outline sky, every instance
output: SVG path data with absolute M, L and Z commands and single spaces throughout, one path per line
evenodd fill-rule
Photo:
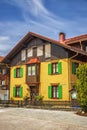
M 64 32 L 66 34 L 66 38 L 69 38 L 74 37 L 80 35 L 86 34 L 87 32 L 87 0 L 0 0 L 0 56 L 4 56 L 8 54 L 8 53 L 29 31 L 34 32 L 51 38 L 57 40 L 60 32 Z

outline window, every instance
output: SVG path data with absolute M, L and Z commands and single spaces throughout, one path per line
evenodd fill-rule
M 15 86 L 14 88 L 13 86 L 13 97 L 23 97 L 23 87 L 19 86 Z
M 31 49 L 30 47 L 27 51 L 27 57 L 32 57 L 33 55 L 32 47 Z
M 26 58 L 26 50 L 22 50 L 21 53 L 21 59 L 23 62 Z
M 48 75 L 55 74 L 62 74 L 62 62 L 56 62 L 58 63 L 54 63 L 50 64 L 52 63 L 48 64 Z
M 79 64 L 74 62 L 72 62 L 72 74 L 76 74 L 76 69 L 78 68 Z
M 52 73 L 54 74 L 58 74 L 58 63 L 53 63 L 52 66 Z
M 46 45 L 45 46 L 45 58 L 47 58 L 51 57 L 51 46 L 52 45 L 48 44 Z
M 20 68 L 17 68 L 16 71 L 16 77 L 20 77 Z
M 5 75 L 6 73 L 6 69 L 2 69 L 2 74 Z
M 23 77 L 23 68 L 15 68 L 14 71 L 14 78 L 19 78 Z
M 60 85 L 61 86 L 55 85 L 53 86 L 48 86 L 48 98 L 57 98 L 62 99 L 62 86 Z
M 39 46 L 37 49 L 37 56 L 42 56 L 43 54 L 43 46 Z
M 28 66 L 28 76 L 33 75 L 37 74 L 36 73 L 35 65 L 31 65 L 33 66 Z
M 5 80 L 2 80 L 2 85 L 5 85 Z
M 20 97 L 20 87 L 16 87 L 16 97 Z
M 58 94 L 58 87 L 56 86 L 52 86 L 52 98 L 58 98 L 59 97 Z

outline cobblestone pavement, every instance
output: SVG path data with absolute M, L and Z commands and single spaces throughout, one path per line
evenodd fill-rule
M 87 117 L 84 117 L 76 115 L 75 112 L 56 111 L 48 110 L 33 109 L 19 108 L 0 108 L 0 130 L 87 130 Z

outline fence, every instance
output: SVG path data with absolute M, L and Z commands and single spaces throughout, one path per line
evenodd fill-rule
M 69 110 L 75 110 L 79 108 L 80 108 L 80 104 L 75 100 L 71 101 L 35 101 L 33 102 L 29 100 L 25 101 L 20 100 L 22 101 L 18 100 L 0 100 L 0 106 L 5 107 L 21 107 L 34 108 L 49 109 L 58 110 L 56 109 Z
M 23 101 L 18 101 L 20 100 L 14 101 L 16 100 L 0 100 L 0 106 L 5 107 L 22 107 L 23 105 Z

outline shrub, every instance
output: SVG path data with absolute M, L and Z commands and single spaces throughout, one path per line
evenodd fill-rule
M 39 95 L 38 95 L 35 97 L 36 101 L 42 101 L 44 97 L 45 96 Z

